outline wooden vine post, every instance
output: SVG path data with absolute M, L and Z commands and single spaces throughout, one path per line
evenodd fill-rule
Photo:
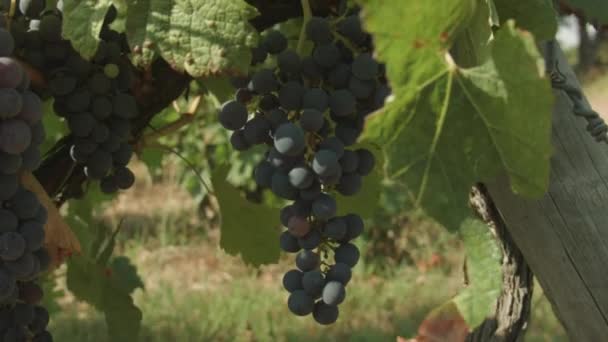
M 514 195 L 505 176 L 487 185 L 493 200 L 514 240 L 542 286 L 556 313 L 572 341 L 605 341 L 608 333 L 608 146 L 595 140 L 586 130 L 587 120 L 573 114 L 573 104 L 565 92 L 555 89 L 555 103 L 553 119 L 553 140 L 554 152 L 551 162 L 551 174 L 549 190 L 541 200 L 529 200 Z M 559 47 L 556 55 L 559 68 L 569 85 L 581 86 Z

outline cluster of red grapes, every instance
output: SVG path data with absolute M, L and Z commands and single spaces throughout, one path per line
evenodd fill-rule
M 362 30 L 359 16 L 353 12 L 332 23 L 327 18 L 313 17 L 306 24 L 306 37 L 315 45 L 310 55 L 304 56 L 288 47 L 288 41 L 282 33 L 273 30 L 267 33 L 259 46 L 252 50 L 252 65 L 255 71 L 248 77 L 232 80 L 237 89 L 235 99 L 222 104 L 219 114 L 219 122 L 227 129 L 233 131 L 230 141 L 233 148 L 240 151 L 262 144 L 269 146 L 264 158 L 257 166 L 253 177 L 260 187 L 270 189 L 276 196 L 293 202 L 281 210 L 281 222 L 287 228 L 280 237 L 280 246 L 284 252 L 296 253 L 296 269 L 288 271 L 283 278 L 283 286 L 289 293 L 288 306 L 291 312 L 299 316 L 312 315 L 319 324 L 331 324 L 337 320 L 339 313 L 338 305 L 345 299 L 345 287 L 351 278 L 351 270 L 358 262 L 361 253 L 351 241 L 363 233 L 364 223 L 360 216 L 354 213 L 339 217 L 335 193 L 347 196 L 354 196 L 360 191 L 363 177 L 372 172 L 375 162 L 374 155 L 367 149 L 354 147 L 363 129 L 365 116 L 382 106 L 390 91 L 386 81 L 384 67 L 372 58 L 371 37 Z
M 16 60 L 11 57 L 15 47 L 15 41 L 6 27 L 6 18 L 0 15 L 0 341 L 32 341 L 37 342 L 52 341 L 52 337 L 46 330 L 49 320 L 49 314 L 40 304 L 43 294 L 42 289 L 34 282 L 39 275 L 48 269 L 51 259 L 43 246 L 45 238 L 44 226 L 47 221 L 47 211 L 35 194 L 23 187 L 20 178 L 22 172 L 33 171 L 37 168 L 41 160 L 39 146 L 45 138 L 44 128 L 41 122 L 42 116 L 41 99 L 30 90 L 30 80 L 28 74 Z
M 48 82 L 47 87 L 40 89 L 36 89 L 41 96 L 53 95 L 55 112 L 66 120 L 71 133 L 70 139 L 70 155 L 75 162 L 82 166 L 82 170 L 89 179 L 99 180 L 102 191 L 106 193 L 114 193 L 120 189 L 128 189 L 133 185 L 135 178 L 127 166 L 133 154 L 133 149 L 129 142 L 131 131 L 131 122 L 138 114 L 137 102 L 130 91 L 134 79 L 131 66 L 126 55 L 129 51 L 125 35 L 110 29 L 109 25 L 115 20 L 117 13 L 115 8 L 111 6 L 106 16 L 100 36 L 101 42 L 95 55 L 90 62 L 82 58 L 69 41 L 62 38 L 62 18 L 61 5 L 53 10 L 46 10 L 45 0 L 33 0 L 19 2 L 21 13 L 12 22 L 11 31 L 15 39 L 17 56 L 43 73 Z

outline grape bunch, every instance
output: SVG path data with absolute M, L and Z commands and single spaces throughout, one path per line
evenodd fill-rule
M 102 192 L 111 193 L 130 188 L 136 179 L 127 166 L 133 154 L 133 150 L 129 142 L 131 130 L 131 121 L 138 116 L 138 107 L 135 98 L 130 91 L 134 79 L 130 63 L 125 56 L 129 51 L 125 36 L 109 28 L 109 24 L 115 20 L 117 13 L 113 5 L 108 11 L 100 35 L 101 41 L 97 51 L 91 61 L 85 60 L 75 51 L 70 42 L 62 38 L 62 14 L 60 9 L 38 12 L 38 1 L 27 1 L 30 7 L 24 7 L 25 0 L 20 2 L 21 16 L 17 17 L 11 27 L 16 43 L 17 55 L 29 64 L 42 71 L 48 81 L 48 88 L 39 90 L 44 96 L 47 91 L 54 99 L 54 111 L 65 120 L 71 133 L 70 157 L 79 164 L 87 177 L 92 180 L 99 180 Z
M 281 210 L 280 219 L 286 230 L 281 234 L 279 243 L 283 252 L 296 253 L 295 262 L 297 267 L 284 274 L 283 286 L 289 292 L 288 309 L 297 316 L 312 315 L 315 321 L 323 325 L 335 323 L 339 314 L 338 306 L 345 299 L 346 287 L 352 276 L 351 270 L 358 262 L 361 253 L 352 241 L 362 234 L 364 227 L 363 219 L 355 213 L 339 216 L 335 194 L 354 196 L 360 191 L 363 177 L 371 173 L 375 163 L 374 155 L 368 149 L 354 147 L 363 129 L 365 117 L 382 106 L 390 91 L 384 73 L 384 67 L 373 59 L 370 36 L 363 31 L 357 13 L 352 13 L 333 24 L 325 18 L 314 17 L 307 22 L 306 37 L 315 44 L 309 56 L 302 56 L 290 48 L 286 37 L 278 31 L 270 31 L 252 51 L 252 66 L 257 70 L 249 77 L 233 79 L 233 83 L 237 90 L 234 99 L 223 104 L 218 115 L 219 122 L 227 129 L 233 131 L 230 138 L 231 145 L 238 151 L 246 150 L 255 145 L 266 145 L 268 149 L 263 160 L 256 166 L 253 177 L 258 186 L 269 189 L 278 197 L 293 202 Z
M 0 17 L 0 217 L 0 338 L 4 341 L 52 341 L 52 337 L 46 330 L 49 320 L 49 314 L 40 304 L 44 292 L 34 281 L 41 273 L 48 269 L 51 259 L 43 246 L 45 237 L 44 226 L 47 220 L 47 212 L 34 193 L 24 188 L 19 178 L 22 172 L 31 172 L 37 168 L 41 160 L 39 146 L 45 138 L 44 128 L 41 122 L 42 110 L 40 98 L 30 90 L 30 82 L 28 74 L 15 59 L 11 58 L 16 43 L 9 31 L 5 29 L 6 22 L 4 17 Z

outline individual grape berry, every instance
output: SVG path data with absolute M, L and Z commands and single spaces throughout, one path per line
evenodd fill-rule
M 305 316 L 309 314 L 313 311 L 314 303 L 314 299 L 310 296 L 303 290 L 296 290 L 291 293 L 288 300 L 288 307 L 290 311 L 296 315 L 301 316 Z
M 43 297 L 43 291 L 41 287 L 34 283 L 28 282 L 26 283 L 22 283 L 19 288 L 19 299 L 28 304 L 33 305 L 40 303 Z
M 4 201 L 9 199 L 18 192 L 18 186 L 19 182 L 16 174 L 4 175 L 0 174 L 0 201 Z
M 303 290 L 303 284 L 302 284 L 304 273 L 295 269 L 293 269 L 287 272 L 286 272 L 283 278 L 283 286 L 289 293 L 293 292 L 297 290 Z
M 312 83 L 316 83 L 320 81 L 323 76 L 323 72 L 321 68 L 315 61 L 312 57 L 309 56 L 302 59 L 301 68 L 301 72 L 303 77 Z
M 309 188 L 300 190 L 299 194 L 301 199 L 308 201 L 312 201 L 318 197 L 321 193 L 321 187 L 319 182 L 315 181 L 314 181 L 312 185 Z
M 335 133 L 337 138 L 344 143 L 345 146 L 350 146 L 356 143 L 360 135 L 360 131 L 350 125 L 346 124 L 338 124 L 335 129 Z
M 262 43 L 262 44 L 270 54 L 278 54 L 287 48 L 288 44 L 287 38 L 279 31 L 272 30 L 268 32 Z
M 104 75 L 110 79 L 116 79 L 120 74 L 120 67 L 117 65 L 112 63 L 108 63 L 110 64 L 106 64 L 103 68 L 103 71 Z
M 300 118 L 299 122 L 301 127 L 305 130 L 310 132 L 314 132 L 318 131 L 323 127 L 324 121 L 323 113 L 315 109 L 304 109 Z
M 33 252 L 43 247 L 45 235 L 44 226 L 42 223 L 35 221 L 28 221 L 19 226 L 19 233 L 25 242 L 27 251 Z
M 21 94 L 14 89 L 0 89 L 0 119 L 4 119 L 15 118 L 22 109 L 23 104 L 23 100 Z
M 124 119 L 132 119 L 138 116 L 139 111 L 135 97 L 129 94 L 123 93 L 118 93 L 113 98 L 113 114 L 118 117 Z M 97 94 L 105 94 L 101 90 L 101 88 L 97 89 Z
M 0 208 L 0 234 L 8 232 L 17 230 L 17 228 L 19 223 L 18 219 L 13 212 L 10 211 L 5 209 Z
M 325 194 L 321 194 L 312 204 L 312 212 L 313 216 L 319 220 L 325 221 L 335 216 L 337 211 L 337 205 L 335 199 L 329 195 Z
M 338 28 L 338 32 L 356 44 L 360 44 L 366 39 L 366 35 L 363 31 L 361 26 L 361 22 L 358 15 L 352 15 L 347 17 L 339 23 Z
M 391 93 L 391 88 L 386 85 L 382 84 L 377 87 L 375 92 L 374 95 L 374 108 L 378 109 L 383 107 L 386 99 Z
M 9 89 L 13 89 L 18 87 L 22 80 L 24 76 L 24 72 L 22 68 L 18 62 L 14 59 L 6 57 L 0 57 L 0 88 Z M 3 36 L 1 28 L 0 30 L 0 42 L 2 42 L 6 39 Z M 4 55 L 1 50 L 0 51 L 0 55 Z
M 34 125 L 40 121 L 42 117 L 42 104 L 40 98 L 34 93 L 30 91 L 24 91 L 22 95 L 22 105 L 21 110 L 16 117 L 24 121 L 30 125 Z
M 320 66 L 326 69 L 330 69 L 336 66 L 340 60 L 340 51 L 335 44 L 326 44 L 322 45 L 316 46 L 313 52 L 313 60 Z
M 0 235 L 0 258 L 4 261 L 13 261 L 19 259 L 24 253 L 26 249 L 26 242 L 19 233 L 15 232 L 7 232 Z
M 302 107 L 308 109 L 315 109 L 322 113 L 328 108 L 329 102 L 329 97 L 326 91 L 320 88 L 313 88 L 308 90 L 307 90 L 303 97 L 302 102 Z
M 247 141 L 249 145 L 254 145 L 264 143 L 268 139 L 271 128 L 270 122 L 263 116 L 256 116 L 247 122 L 244 127 L 243 132 L 245 140 Z
M 352 72 L 354 76 L 361 80 L 372 80 L 376 78 L 378 74 L 379 68 L 378 63 L 372 58 L 371 54 L 367 53 L 363 53 L 356 57 L 352 65 Z
M 19 219 L 24 220 L 30 219 L 35 217 L 41 205 L 40 204 L 36 195 L 32 192 L 23 188 L 20 188 L 5 205 L 8 206 Z
M 305 140 L 304 133 L 301 128 L 291 123 L 285 123 L 278 127 L 275 133 L 274 142 L 274 146 L 279 153 L 284 154 L 290 156 L 294 156 L 299 154 L 303 152 L 305 148 Z
M 308 234 L 298 239 L 298 243 L 301 248 L 307 250 L 312 250 L 316 248 L 320 245 L 322 241 L 322 237 L 318 230 L 311 230 Z
M 268 53 L 264 47 L 263 46 L 259 46 L 251 49 L 252 56 L 252 60 L 251 65 L 254 66 L 258 64 L 264 63 L 268 55 Z
M 222 126 L 229 130 L 237 130 L 241 128 L 246 124 L 248 115 L 247 107 L 241 103 L 237 101 L 232 100 L 223 104 L 219 113 L 218 119 Z
M 4 265 L 7 270 L 19 280 L 20 280 L 32 274 L 35 266 L 34 264 L 35 262 L 33 257 L 31 253 L 25 253 L 18 259 L 10 261 L 5 261 Z
M 89 137 L 93 141 L 99 144 L 105 143 L 110 137 L 110 132 L 109 128 L 105 123 L 101 122 L 97 122 L 94 126 Z
M 343 263 L 353 268 L 357 263 L 359 259 L 360 255 L 359 249 L 354 245 L 350 243 L 346 243 L 339 246 L 335 251 L 335 258 L 336 262 Z
M 309 295 L 314 298 L 317 298 L 321 296 L 325 283 L 325 277 L 323 273 L 319 270 L 312 270 L 314 271 L 305 272 L 302 277 L 301 281 L 303 290 Z
M 258 104 L 258 108 L 263 111 L 266 112 L 270 111 L 279 107 L 280 101 L 279 103 L 279 98 L 275 95 L 271 93 L 267 94 L 264 94 L 261 98 Z
M 94 179 L 101 179 L 105 177 L 109 172 L 113 166 L 113 162 L 112 155 L 109 153 L 100 149 L 93 152 L 90 158 L 88 158 L 84 171 L 87 177 Z
M 314 305 L 313 316 L 316 322 L 322 325 L 329 325 L 334 323 L 337 321 L 339 314 L 339 310 L 337 306 L 333 306 L 325 304 L 321 300 Z
M 73 135 L 77 137 L 88 137 L 92 132 L 98 122 L 90 113 L 85 112 L 70 116 L 68 119 L 68 126 Z
M 334 67 L 329 73 L 328 80 L 331 85 L 336 89 L 342 89 L 348 87 L 351 76 L 351 68 L 349 64 L 341 63 Z
M 327 44 L 333 41 L 333 34 L 329 23 L 326 18 L 318 17 L 311 17 L 306 26 L 306 34 L 307 38 L 316 44 Z
M 279 91 L 279 102 L 282 108 L 288 111 L 297 110 L 301 108 L 302 104 L 302 100 L 305 89 L 299 82 L 289 81 L 283 85 Z
M 262 69 L 254 74 L 249 84 L 248 88 L 253 91 L 260 94 L 267 94 L 272 92 L 278 90 L 279 86 L 278 80 L 277 80 L 273 70 L 269 69 Z
M 357 171 L 360 175 L 365 176 L 371 173 L 375 165 L 375 158 L 373 154 L 369 150 L 365 149 L 358 149 L 356 152 L 358 156 L 359 160 L 358 170 Z
M 336 263 L 330 267 L 327 273 L 326 277 L 328 281 L 335 281 L 339 282 L 345 286 L 351 279 L 352 275 L 351 267 L 349 265 L 342 263 Z
M 310 250 L 302 250 L 297 254 L 296 259 L 296 265 L 301 271 L 305 272 L 310 271 L 318 267 L 320 263 L 320 258 L 318 254 Z
M 284 231 L 280 236 L 280 246 L 282 250 L 288 253 L 296 253 L 301 250 L 301 248 L 298 242 L 298 239 L 294 236 L 288 231 Z
M 272 176 L 275 171 L 274 167 L 267 161 L 261 161 L 256 167 L 254 171 L 254 178 L 257 184 L 262 187 L 267 188 L 271 187 L 272 181 Z
M 119 167 L 114 170 L 114 176 L 116 184 L 119 189 L 126 190 L 132 187 L 135 181 L 135 177 L 132 171 L 125 167 Z
M 323 149 L 315 153 L 314 158 L 312 164 L 313 169 L 316 174 L 322 177 L 329 176 L 335 174 L 340 168 L 340 167 L 336 153 L 330 150 Z
M 91 105 L 92 115 L 98 120 L 104 120 L 108 118 L 112 115 L 113 109 L 112 101 L 107 98 L 108 97 L 102 96 L 96 96 L 93 100 Z
M 327 222 L 324 228 L 323 233 L 325 237 L 335 240 L 339 241 L 343 239 L 346 235 L 347 231 L 347 226 L 345 220 L 342 218 L 333 218 Z
M 328 305 L 335 306 L 340 304 L 344 301 L 346 294 L 345 288 L 343 284 L 339 282 L 335 281 L 329 281 L 325 285 L 322 290 L 322 299 L 324 303 Z
M 271 189 L 274 194 L 281 198 L 291 200 L 296 200 L 298 193 L 297 189 L 290 184 L 289 176 L 285 173 L 281 171 L 278 171 L 273 174 L 271 181 Z
M 288 122 L 288 118 L 287 114 L 284 110 L 277 108 L 276 108 L 269 111 L 266 116 L 268 120 L 271 124 L 271 127 L 273 131 L 275 130 L 281 125 Z
M 319 149 L 322 150 L 329 150 L 335 153 L 338 159 L 339 158 L 343 158 L 341 157 L 345 154 L 344 144 L 341 140 L 336 137 L 329 137 L 322 141 L 319 145 Z
M 355 113 L 356 109 L 356 99 L 349 90 L 341 89 L 334 91 L 330 94 L 329 104 L 330 108 L 335 115 L 339 117 L 347 116 Z
M 22 165 L 22 159 L 20 155 L 16 154 L 11 154 L 4 152 L 0 151 L 0 174 L 14 174 L 18 172 Z
M 39 334 L 44 332 L 49 323 L 50 319 L 48 311 L 42 307 L 38 306 L 34 307 L 35 312 L 34 319 L 27 328 L 34 333 Z
M 356 77 L 351 77 L 349 81 L 348 89 L 356 98 L 360 100 L 364 100 L 369 98 L 373 95 L 376 88 L 376 83 L 374 80 L 370 81 L 365 81 L 361 80 Z
M 311 186 L 314 180 L 314 176 L 312 171 L 308 167 L 304 166 L 299 166 L 294 168 L 288 173 L 289 181 L 291 185 L 298 189 L 305 189 Z
M 133 148 L 127 143 L 122 143 L 118 149 L 112 153 L 113 164 L 116 166 L 126 166 L 129 162 L 133 154 Z
M 345 236 L 342 241 L 346 242 L 355 239 L 361 235 L 364 229 L 364 223 L 362 219 L 359 215 L 353 214 L 349 214 L 344 217 L 345 222 L 346 220 L 347 231 Z
M 30 324 L 34 319 L 35 315 L 34 306 L 29 304 L 21 303 L 17 303 L 13 309 L 13 318 L 16 324 L 24 326 Z
M 59 42 L 62 38 L 62 19 L 58 15 L 52 14 L 47 14 L 42 17 L 40 21 L 40 29 L 39 29 L 41 36 L 45 41 L 50 42 Z
M 277 63 L 281 71 L 285 72 L 289 74 L 296 74 L 300 72 L 301 66 L 301 59 L 297 52 L 290 50 L 285 50 L 278 55 L 277 59 Z
M 297 157 L 287 156 L 280 153 L 275 149 L 273 147 L 269 152 L 267 157 L 267 161 L 269 161 L 273 167 L 286 171 L 293 167 L 297 161 Z
M 5 57 L 9 56 L 12 54 L 15 47 L 15 42 L 12 36 L 6 29 L 2 28 L 0 28 L 0 43 L 2 43 L 2 45 L 0 45 L 0 56 Z
M 10 297 L 14 291 L 16 286 L 16 280 L 13 275 L 10 274 L 7 270 L 0 268 L 0 302 L 1 302 Z M 0 320 L 0 324 L 2 323 Z

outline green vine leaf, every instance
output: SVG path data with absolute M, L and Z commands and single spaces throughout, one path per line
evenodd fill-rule
M 113 274 L 111 268 L 107 268 L 84 256 L 73 257 L 68 263 L 67 280 L 68 289 L 79 299 L 83 300 L 92 305 L 97 309 L 105 314 L 106 323 L 110 340 L 121 342 L 136 341 L 141 327 L 142 312 L 136 307 L 130 294 L 133 284 L 126 286 L 124 279 L 118 279 L 122 274 Z
M 475 328 L 491 315 L 493 311 L 502 286 L 502 272 L 500 264 L 501 253 L 493 235 L 484 222 L 474 218 L 467 218 L 463 223 L 460 229 L 460 234 L 465 246 L 467 258 L 466 269 L 468 277 L 468 285 L 453 300 L 469 327 Z
M 537 40 L 548 40 L 554 38 L 558 28 L 557 16 L 552 4 L 552 0 L 526 0 L 522 1 L 504 0 L 493 0 L 495 4 L 501 23 L 505 23 L 508 19 L 515 19 L 517 26 L 529 31 L 535 36 Z
M 234 255 L 240 254 L 244 261 L 255 266 L 277 262 L 280 254 L 278 240 L 279 242 L 280 211 L 275 208 L 253 203 L 242 197 L 238 190 L 225 180 L 231 167 L 223 165 L 212 172 L 212 181 L 215 195 L 220 206 L 221 224 L 221 233 L 220 246 L 228 253 Z
M 608 3 L 604 0 L 568 0 L 563 1 L 576 9 L 584 11 L 585 16 L 598 20 L 603 24 L 608 24 Z
M 70 40 L 74 48 L 86 59 L 90 59 L 95 54 L 99 41 L 99 34 L 101 30 L 105 15 L 112 2 L 111 0 L 64 0 L 63 21 L 63 35 L 65 39 Z
M 385 170 L 389 179 L 404 183 L 409 190 L 411 201 L 449 229 L 457 229 L 470 213 L 467 203 L 470 188 L 475 182 L 489 180 L 503 172 L 509 175 L 513 192 L 530 197 L 541 197 L 547 189 L 549 176 L 549 160 L 551 153 L 551 111 L 553 98 L 549 83 L 543 76 L 539 67 L 541 60 L 531 35 L 517 30 L 511 21 L 500 30 L 491 45 L 490 60 L 479 67 L 464 69 L 457 67 L 448 54 L 451 32 L 465 29 L 456 25 L 474 13 L 476 1 L 445 1 L 392 3 L 388 1 L 364 1 L 364 20 L 369 31 L 373 34 L 380 58 L 386 65 L 394 95 L 382 111 L 369 117 L 364 139 L 382 146 L 387 156 Z M 406 13 L 417 13 L 414 19 L 397 32 L 395 28 Z
M 140 67 L 148 67 L 157 56 L 163 57 L 175 70 L 184 71 L 194 77 L 200 77 L 223 74 L 241 74 L 247 72 L 251 57 L 250 48 L 257 44 L 258 36 L 257 31 L 247 21 L 257 15 L 257 10 L 242 0 L 127 0 L 128 6 L 126 24 L 126 31 L 129 43 L 133 50 L 132 61 Z

